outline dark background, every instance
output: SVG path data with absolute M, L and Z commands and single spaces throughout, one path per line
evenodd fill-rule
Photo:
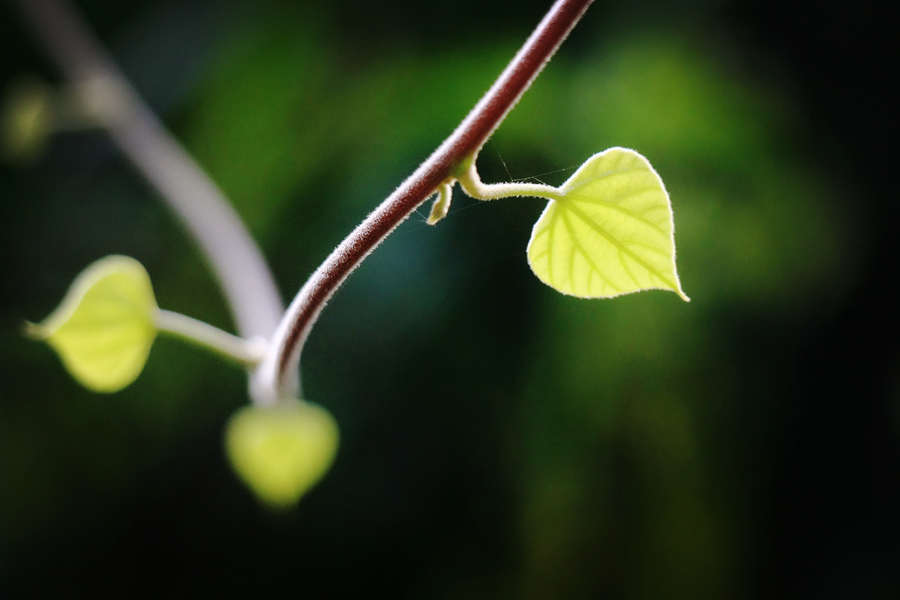
M 900 384 L 894 307 L 896 192 L 887 182 L 891 113 L 888 20 L 871 1 L 805 10 L 772 2 L 597 3 L 482 153 L 479 163 L 484 181 L 533 177 L 558 185 L 589 155 L 612 145 L 631 146 L 649 158 L 668 186 L 675 213 L 679 271 L 690 305 L 670 293 L 648 292 L 603 302 L 560 296 L 530 274 L 523 250 L 542 203 L 528 199 L 479 204 L 456 194 L 449 218 L 430 229 L 422 208 L 361 266 L 324 313 L 305 350 L 302 368 L 307 396 L 331 410 L 342 427 L 342 445 L 332 472 L 290 512 L 276 515 L 260 507 L 230 471 L 221 449 L 222 424 L 246 399 L 244 373 L 192 348 L 161 338 L 138 382 L 111 397 L 88 393 L 71 380 L 49 348 L 20 336 L 21 322 L 46 317 L 80 269 L 108 253 L 134 255 L 149 269 L 160 305 L 230 329 L 227 307 L 195 249 L 146 184 L 98 131 L 59 133 L 32 161 L 6 161 L 0 172 L 0 596 L 12 598 L 54 596 L 193 596 L 459 598 L 889 598 L 900 597 Z M 117 61 L 175 133 L 228 194 L 265 251 L 287 300 L 331 249 L 454 128 L 536 24 L 550 2 L 517 0 L 434 2 L 204 2 L 92 0 L 79 4 Z M 57 85 L 58 77 L 9 3 L 0 4 L 0 90 L 35 76 Z

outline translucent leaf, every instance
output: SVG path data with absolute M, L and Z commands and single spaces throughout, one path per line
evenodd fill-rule
M 263 502 L 277 508 L 289 507 L 294 504 L 326 473 L 333 461 L 337 450 L 339 437 L 337 425 L 330 413 L 318 405 L 300 401 L 294 401 L 270 407 L 247 406 L 234 414 L 227 425 L 225 437 L 226 450 L 231 463 L 240 477 Z
M 153 317 L 157 308 L 148 274 L 140 263 L 131 258 L 123 256 L 108 256 L 90 265 L 76 278 L 59 307 L 41 325 L 27 324 L 26 333 L 32 337 L 45 340 L 59 354 L 64 365 L 77 381 L 89 389 L 99 392 L 115 392 L 125 387 L 135 380 L 142 370 L 157 332 Z
M 647 289 L 666 289 L 674 291 L 684 300 L 689 300 L 682 290 L 676 271 L 673 220 L 669 197 L 660 178 L 645 158 L 630 149 L 611 148 L 590 158 L 560 188 L 561 198 L 550 202 L 533 229 L 528 248 L 529 264 L 536 275 L 544 282 L 562 293 L 585 298 L 611 297 Z

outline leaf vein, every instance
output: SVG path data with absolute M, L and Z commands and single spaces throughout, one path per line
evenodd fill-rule
M 572 202 L 581 202 L 608 207 L 645 224 L 664 235 L 667 233 L 662 226 L 648 219 L 640 214 L 621 206 L 615 202 L 610 201 L 599 198 L 595 198 L 584 195 L 572 197 Z M 616 200 L 626 200 L 644 192 L 651 191 L 660 191 L 658 187 L 651 187 L 641 189 L 619 198 Z M 654 206 L 651 210 L 656 209 L 661 207 Z M 644 212 L 650 212 L 649 210 Z
M 636 262 L 648 271 L 652 275 L 667 285 L 672 289 L 677 289 L 677 286 L 656 269 L 649 264 L 633 251 L 592 220 L 578 208 L 570 204 L 567 208 L 592 229 L 620 250 L 632 258 Z
M 623 291 L 620 287 L 614 284 L 605 276 L 603 272 L 596 264 L 591 257 L 578 242 L 578 239 L 575 233 L 572 225 L 566 217 L 565 213 L 561 212 L 562 219 L 573 241 L 572 263 L 574 264 L 574 256 L 576 250 L 580 252 L 591 267 L 592 271 L 596 273 L 607 286 L 619 292 Z M 574 277 L 572 281 L 574 287 Z

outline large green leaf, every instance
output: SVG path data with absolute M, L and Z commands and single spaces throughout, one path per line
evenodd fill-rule
M 302 401 L 289 401 L 270 407 L 247 406 L 235 413 L 229 421 L 225 435 L 226 451 L 236 472 L 261 501 L 276 508 L 290 507 L 326 473 L 333 461 L 337 450 L 339 437 L 337 424 L 331 414 L 320 406 Z
M 560 188 L 561 198 L 551 201 L 534 227 L 528 248 L 530 267 L 540 279 L 562 293 L 585 298 L 611 297 L 647 289 L 666 289 L 674 291 L 687 301 L 676 272 L 673 220 L 669 197 L 660 178 L 645 158 L 632 150 L 613 147 L 590 158 Z
M 59 307 L 41 325 L 27 324 L 26 334 L 45 341 L 59 354 L 64 365 L 77 381 L 89 389 L 99 392 L 115 392 L 125 387 L 135 380 L 142 370 L 157 332 L 154 317 L 157 307 L 148 274 L 138 261 L 124 256 L 108 256 L 90 265 L 76 278 Z

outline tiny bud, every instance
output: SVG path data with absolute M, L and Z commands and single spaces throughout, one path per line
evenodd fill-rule
M 6 91 L 0 118 L 0 152 L 5 160 L 12 162 L 29 163 L 40 157 L 43 152 L 52 129 L 54 117 L 54 95 L 51 86 L 35 77 L 24 77 L 9 86 Z
M 448 213 L 452 197 L 452 184 L 445 182 L 439 187 L 437 197 L 432 205 L 431 211 L 426 222 L 430 225 L 434 225 L 445 217 Z

